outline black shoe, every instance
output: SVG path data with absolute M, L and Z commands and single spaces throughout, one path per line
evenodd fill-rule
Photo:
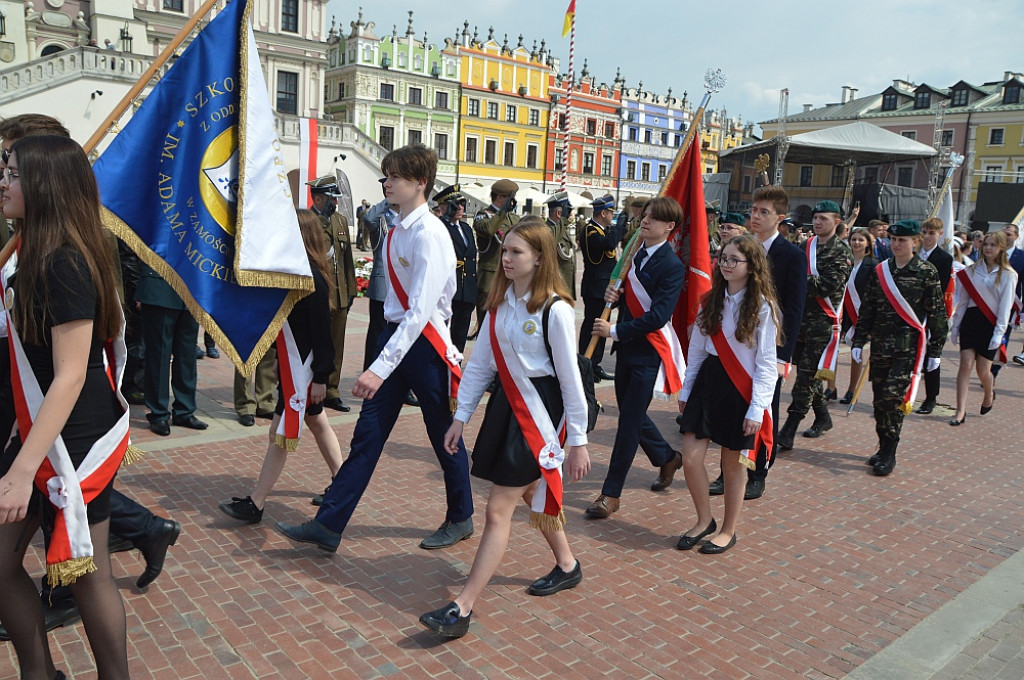
M 241 425 L 247 427 L 251 427 L 255 425 L 255 419 L 254 415 L 250 414 L 243 414 L 238 416 L 238 419 Z
M 132 542 L 126 539 L 120 537 L 112 533 L 109 533 L 108 538 L 108 553 L 111 554 L 130 551 L 134 549 Z
M 446 548 L 452 546 L 461 541 L 470 538 L 473 534 L 474 530 L 472 516 L 460 522 L 456 522 L 446 521 L 432 534 L 419 543 L 420 548 L 428 550 Z
M 833 423 L 826 407 L 815 407 L 815 418 L 810 428 L 802 433 L 802 436 L 806 438 L 818 438 L 827 431 L 833 429 Z
M 155 420 L 150 423 L 150 427 L 151 431 L 160 436 L 170 436 L 170 426 L 167 419 L 158 419 L 160 420 Z
M 197 345 L 196 350 L 196 359 L 199 360 L 204 359 L 206 355 L 205 349 Z
M 980 415 L 985 415 L 991 411 L 994 405 L 994 401 L 993 399 L 993 403 L 988 406 L 981 405 L 980 409 Z
M 706 542 L 700 547 L 698 551 L 703 554 L 721 554 L 732 548 L 737 543 L 737 538 L 735 533 L 730 540 L 724 547 L 710 542 Z
M 218 350 L 215 346 L 211 346 L 206 349 L 205 355 L 212 359 L 216 359 L 220 358 L 220 354 Z
M 765 490 L 765 481 L 762 479 L 757 479 L 755 480 L 748 480 L 745 489 L 744 500 L 753 500 L 762 497 Z
M 922 403 L 921 407 L 916 410 L 917 414 L 927 415 L 932 414 L 937 403 L 933 400 L 927 399 Z
M 594 372 L 595 380 L 605 380 L 614 381 L 614 374 L 610 374 L 603 369 L 599 364 L 594 367 Z
M 833 389 L 831 390 L 825 390 L 823 395 L 826 401 L 831 401 L 836 399 L 838 395 L 837 394 L 837 389 Z
M 326 399 L 323 403 L 324 407 L 346 413 L 351 411 L 351 407 L 345 404 L 339 396 L 334 398 Z
M 335 554 L 340 544 L 341 533 L 333 531 L 320 523 L 315 518 L 299 525 L 288 525 L 281 522 L 275 523 L 275 530 L 295 542 L 311 544 L 323 551 Z
M 146 568 L 135 584 L 141 589 L 149 585 L 159 576 L 162 571 L 169 546 L 174 545 L 180 534 L 181 526 L 178 522 L 167 519 L 160 519 L 160 527 L 151 544 L 140 550 L 146 563 Z
M 404 402 L 404 404 L 410 406 L 415 407 L 419 407 L 419 403 L 418 399 L 414 393 L 410 390 L 406 395 Z
M 230 517 L 253 524 L 258 523 L 262 520 L 263 510 L 256 507 L 250 495 L 243 498 L 237 497 L 233 497 L 231 502 L 223 502 L 218 505 L 219 509 Z
M 685 535 L 681 536 L 676 546 L 678 550 L 690 550 L 704 539 L 704 537 L 717 531 L 717 523 L 713 517 L 705 530 L 695 536 L 691 536 Z
M 424 614 L 419 617 L 419 621 L 429 629 L 443 636 L 451 638 L 459 638 L 465 636 L 469 629 L 472 612 L 462 616 L 459 607 L 454 601 L 439 609 Z
M 44 602 L 42 604 L 44 612 L 44 625 L 47 632 L 66 625 L 75 623 L 81 619 L 78 607 L 72 603 L 70 606 L 51 606 Z M 10 637 L 5 627 L 0 624 L 0 641 L 9 641 Z
M 272 411 L 263 411 L 257 410 L 254 417 L 261 419 L 272 419 L 276 414 Z
M 872 469 L 873 474 L 877 476 L 888 476 L 893 470 L 896 463 L 896 451 L 898 444 L 898 439 L 883 438 L 880 444 L 880 449 Z
M 564 572 L 557 564 L 551 572 L 530 585 L 527 591 L 528 594 L 536 596 L 546 596 L 554 594 L 562 590 L 574 588 L 582 581 L 582 572 L 580 563 L 577 559 L 576 565 L 570 573 Z
M 325 488 L 323 493 L 316 495 L 311 498 L 311 504 L 318 507 L 322 505 L 325 497 L 330 487 L 329 486 Z
M 783 426 L 779 431 L 775 443 L 780 451 L 788 451 L 793 449 L 794 443 L 794 438 L 802 418 L 797 416 L 789 415 Z
M 713 481 L 709 484 L 709 495 L 715 496 L 724 495 L 724 480 L 721 473 L 718 478 Z
M 195 417 L 193 413 L 186 416 L 177 416 L 172 419 L 172 423 L 176 426 L 184 427 L 196 430 L 204 430 L 208 428 L 208 423 L 202 421 Z
M 853 396 L 853 391 L 847 391 L 843 397 L 843 398 L 839 400 L 839 404 L 848 405 L 852 402 Z
M 965 415 L 960 419 L 953 418 L 948 422 L 952 426 L 958 426 L 963 425 L 965 421 L 967 416 L 965 412 Z

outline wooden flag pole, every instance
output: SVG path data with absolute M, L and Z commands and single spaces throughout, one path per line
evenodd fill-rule
M 848 416 L 851 414 L 859 400 L 860 395 L 867 380 L 870 366 L 870 359 L 866 358 L 865 357 L 863 365 L 862 372 L 860 376 L 846 414 Z

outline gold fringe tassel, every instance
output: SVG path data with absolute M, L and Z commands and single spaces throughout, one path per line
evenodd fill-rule
M 749 470 L 754 471 L 756 468 L 756 461 L 752 460 L 746 456 L 741 453 L 739 456 L 739 463 Z
M 913 402 L 904 402 L 899 408 L 905 415 L 909 415 L 913 410 Z
M 449 397 L 449 405 L 450 411 L 453 415 L 457 410 L 457 399 L 453 397 Z
M 97 570 L 94 560 L 92 556 L 86 556 L 71 559 L 55 564 L 47 565 L 46 570 L 49 583 L 53 587 L 65 585 L 70 585 L 76 582 L 80 577 Z
M 560 508 L 557 516 L 549 515 L 545 513 L 531 511 L 529 523 L 531 528 L 535 528 L 544 531 L 562 531 L 566 523 L 564 511 Z
M 127 449 L 121 464 L 121 467 L 126 467 L 142 459 L 146 452 L 142 449 L 134 445 L 130 444 Z
M 821 369 L 816 372 L 814 378 L 818 380 L 830 381 L 835 379 L 835 371 L 828 369 Z
M 281 448 L 289 452 L 294 452 L 298 447 L 300 439 L 296 438 L 292 439 L 287 438 L 283 435 L 277 434 L 275 437 L 275 444 Z

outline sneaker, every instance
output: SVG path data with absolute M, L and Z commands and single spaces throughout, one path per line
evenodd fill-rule
M 219 504 L 219 509 L 231 518 L 255 524 L 262 520 L 263 510 L 256 507 L 250 496 L 247 496 L 243 498 L 233 497 L 231 502 L 223 502 Z

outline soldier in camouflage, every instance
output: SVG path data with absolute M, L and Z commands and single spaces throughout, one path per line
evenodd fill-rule
M 639 230 L 642 219 L 642 211 L 647 199 L 640 197 L 628 197 L 624 206 L 628 215 L 628 219 L 625 223 L 623 229 L 624 232 L 621 241 L 621 245 L 624 250 L 635 233 Z
M 819 361 L 838 328 L 838 319 L 832 317 L 827 309 L 841 313 L 846 284 L 852 269 L 853 256 L 849 246 L 838 237 L 836 232 L 841 220 L 840 207 L 833 201 L 822 201 L 817 204 L 812 212 L 815 237 L 807 241 L 806 250 L 808 258 L 807 294 L 799 333 L 793 356 L 797 371 L 786 422 L 780 430 L 778 444 L 780 450 L 792 450 L 794 437 L 800 422 L 812 407 L 815 415 L 814 423 L 803 435 L 810 438 L 819 437 L 832 427 L 822 382 L 832 371 L 819 371 Z
M 867 460 L 875 475 L 884 476 L 890 474 L 895 466 L 895 456 L 905 415 L 912 406 L 913 394 L 907 394 L 919 360 L 922 364 L 920 370 L 933 370 L 939 366 L 942 347 L 946 338 L 948 322 L 937 270 L 931 263 L 922 260 L 914 254 L 914 247 L 920 240 L 920 226 L 915 220 L 903 220 L 890 227 L 892 257 L 877 266 L 887 268 L 896 291 L 887 293 L 877 267 L 873 272 L 862 304 L 853 342 L 852 359 L 860 363 L 863 346 L 871 341 L 872 349 L 869 376 L 872 383 L 875 426 L 879 442 L 879 451 Z M 929 333 L 924 352 L 927 358 L 918 356 L 919 330 L 906 321 L 896 308 L 902 301 L 906 303 Z
M 491 190 L 491 205 L 476 215 L 473 226 L 476 237 L 478 257 L 478 268 L 477 279 L 478 283 L 477 310 L 478 328 L 484 316 L 484 307 L 501 257 L 501 244 L 505 234 L 519 221 L 519 217 L 513 212 L 516 206 L 515 195 L 519 188 L 517 184 L 507 179 L 502 179 L 493 184 Z

